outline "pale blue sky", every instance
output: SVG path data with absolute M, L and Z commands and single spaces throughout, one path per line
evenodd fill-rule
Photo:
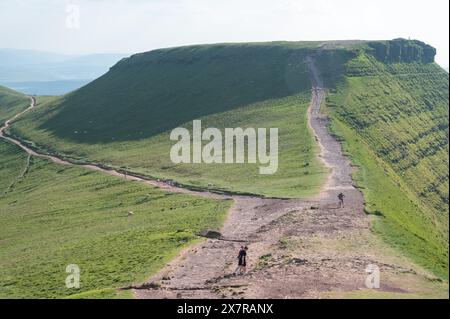
M 286 40 L 381 39 L 390 39 L 400 37 L 420 39 L 438 48 L 437 62 L 445 66 L 449 66 L 449 0 L 443 0 L 275 0 L 110 0 L 0 0 L 0 47 L 6 48 L 29 49 L 66 53 L 130 53 L 146 51 L 156 48 L 189 44 L 227 42 Z M 67 15 L 68 4 L 75 4 L 80 11 L 79 28 L 67 28 Z

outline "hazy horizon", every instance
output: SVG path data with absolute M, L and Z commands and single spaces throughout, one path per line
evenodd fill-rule
M 111 53 L 130 54 L 149 51 L 154 49 L 186 45 L 233 42 L 300 41 L 353 40 L 387 40 L 402 37 L 423 41 L 437 48 L 436 62 L 445 67 L 449 67 L 449 2 L 445 0 L 430 0 L 425 4 L 419 0 L 381 0 L 373 3 L 354 0 L 319 0 L 315 1 L 295 0 L 283 0 L 275 2 L 267 0 L 230 1 L 184 0 L 151 1 L 138 0 L 131 2 L 120 0 L 61 0 L 5 0 L 0 3 L 0 28 L 9 31 L 0 33 L 0 41 L 2 48 L 19 49 L 77 55 Z

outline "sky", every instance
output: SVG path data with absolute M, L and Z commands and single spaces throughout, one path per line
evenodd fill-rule
M 0 48 L 28 49 L 73 54 L 106 53 L 132 53 L 148 51 L 152 49 L 190 44 L 287 40 L 295 41 L 310 40 L 333 40 L 356 39 L 370 40 L 402 38 L 419 39 L 437 48 L 437 62 L 447 68 L 449 64 L 449 0 L 443 0 L 247 0 L 42 0 L 0 0 Z

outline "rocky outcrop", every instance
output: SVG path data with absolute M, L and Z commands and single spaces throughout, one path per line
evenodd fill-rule
M 387 63 L 409 63 L 413 62 L 420 63 L 433 63 L 436 53 L 436 48 L 417 40 L 396 39 L 391 41 L 384 41 L 368 42 L 371 52 L 379 61 Z

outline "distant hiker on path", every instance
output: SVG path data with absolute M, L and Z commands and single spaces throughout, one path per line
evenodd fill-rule
M 339 201 L 339 207 L 342 208 L 344 207 L 344 201 L 345 195 L 343 193 L 339 193 L 338 197 Z
M 238 254 L 238 266 L 236 270 L 235 269 L 235 274 L 237 273 L 244 274 L 246 271 L 246 259 L 248 247 L 245 247 L 241 246 L 241 248 Z

